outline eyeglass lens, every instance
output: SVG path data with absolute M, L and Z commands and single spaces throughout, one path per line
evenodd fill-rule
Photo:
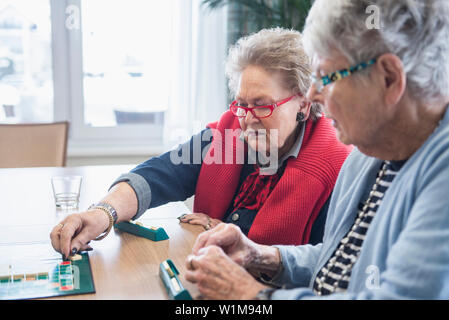
M 267 107 L 268 108 L 255 108 L 251 109 L 254 116 L 255 115 L 257 117 L 266 117 L 270 115 L 271 113 L 271 109 Z M 249 111 L 246 110 L 237 106 L 236 106 L 233 111 L 236 116 L 242 117 L 246 116 Z

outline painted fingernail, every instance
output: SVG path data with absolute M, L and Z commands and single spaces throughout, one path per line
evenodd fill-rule
M 77 248 L 74 247 L 71 252 L 72 255 L 74 255 L 78 252 Z
M 185 218 L 186 214 L 182 214 L 182 215 L 177 218 L 177 219 L 182 220 Z

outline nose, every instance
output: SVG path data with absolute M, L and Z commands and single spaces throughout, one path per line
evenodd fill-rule
M 252 113 L 253 112 L 248 111 L 244 119 L 247 124 L 251 123 L 252 122 L 256 122 L 260 120 L 256 118 Z

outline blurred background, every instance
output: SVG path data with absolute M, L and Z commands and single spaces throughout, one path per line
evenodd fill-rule
M 216 121 L 227 108 L 230 99 L 224 74 L 224 63 L 228 48 L 240 37 L 267 27 L 279 26 L 301 30 L 312 0 L 161 0 L 0 0 L 0 123 L 44 123 L 58 121 L 70 121 L 67 166 L 138 163 L 172 148 L 203 128 L 209 122 Z

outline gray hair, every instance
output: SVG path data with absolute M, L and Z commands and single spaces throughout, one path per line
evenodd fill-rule
M 399 57 L 402 61 L 407 78 L 407 86 L 411 94 L 420 100 L 434 101 L 439 99 L 448 97 L 449 91 L 449 1 L 443 0 L 316 0 L 306 21 L 303 40 L 306 52 L 311 55 L 315 53 L 324 58 L 331 58 L 333 50 L 338 50 L 353 64 L 375 58 L 385 53 L 392 53 Z M 379 11 L 380 25 L 376 28 L 368 28 L 367 21 L 370 14 L 367 8 L 374 5 Z
M 305 96 L 311 84 L 310 78 L 311 74 L 310 60 L 303 48 L 301 32 L 279 28 L 273 28 L 271 29 L 265 29 L 246 37 L 239 39 L 235 45 L 231 46 L 226 63 L 226 75 L 229 81 L 229 87 L 231 94 L 235 96 L 238 90 L 240 76 L 246 67 L 250 65 L 255 65 L 263 68 L 269 71 L 280 71 L 283 75 L 284 83 L 282 85 L 293 93 L 300 93 Z M 322 113 L 322 105 L 313 102 L 310 114 L 311 119 L 316 119 Z

